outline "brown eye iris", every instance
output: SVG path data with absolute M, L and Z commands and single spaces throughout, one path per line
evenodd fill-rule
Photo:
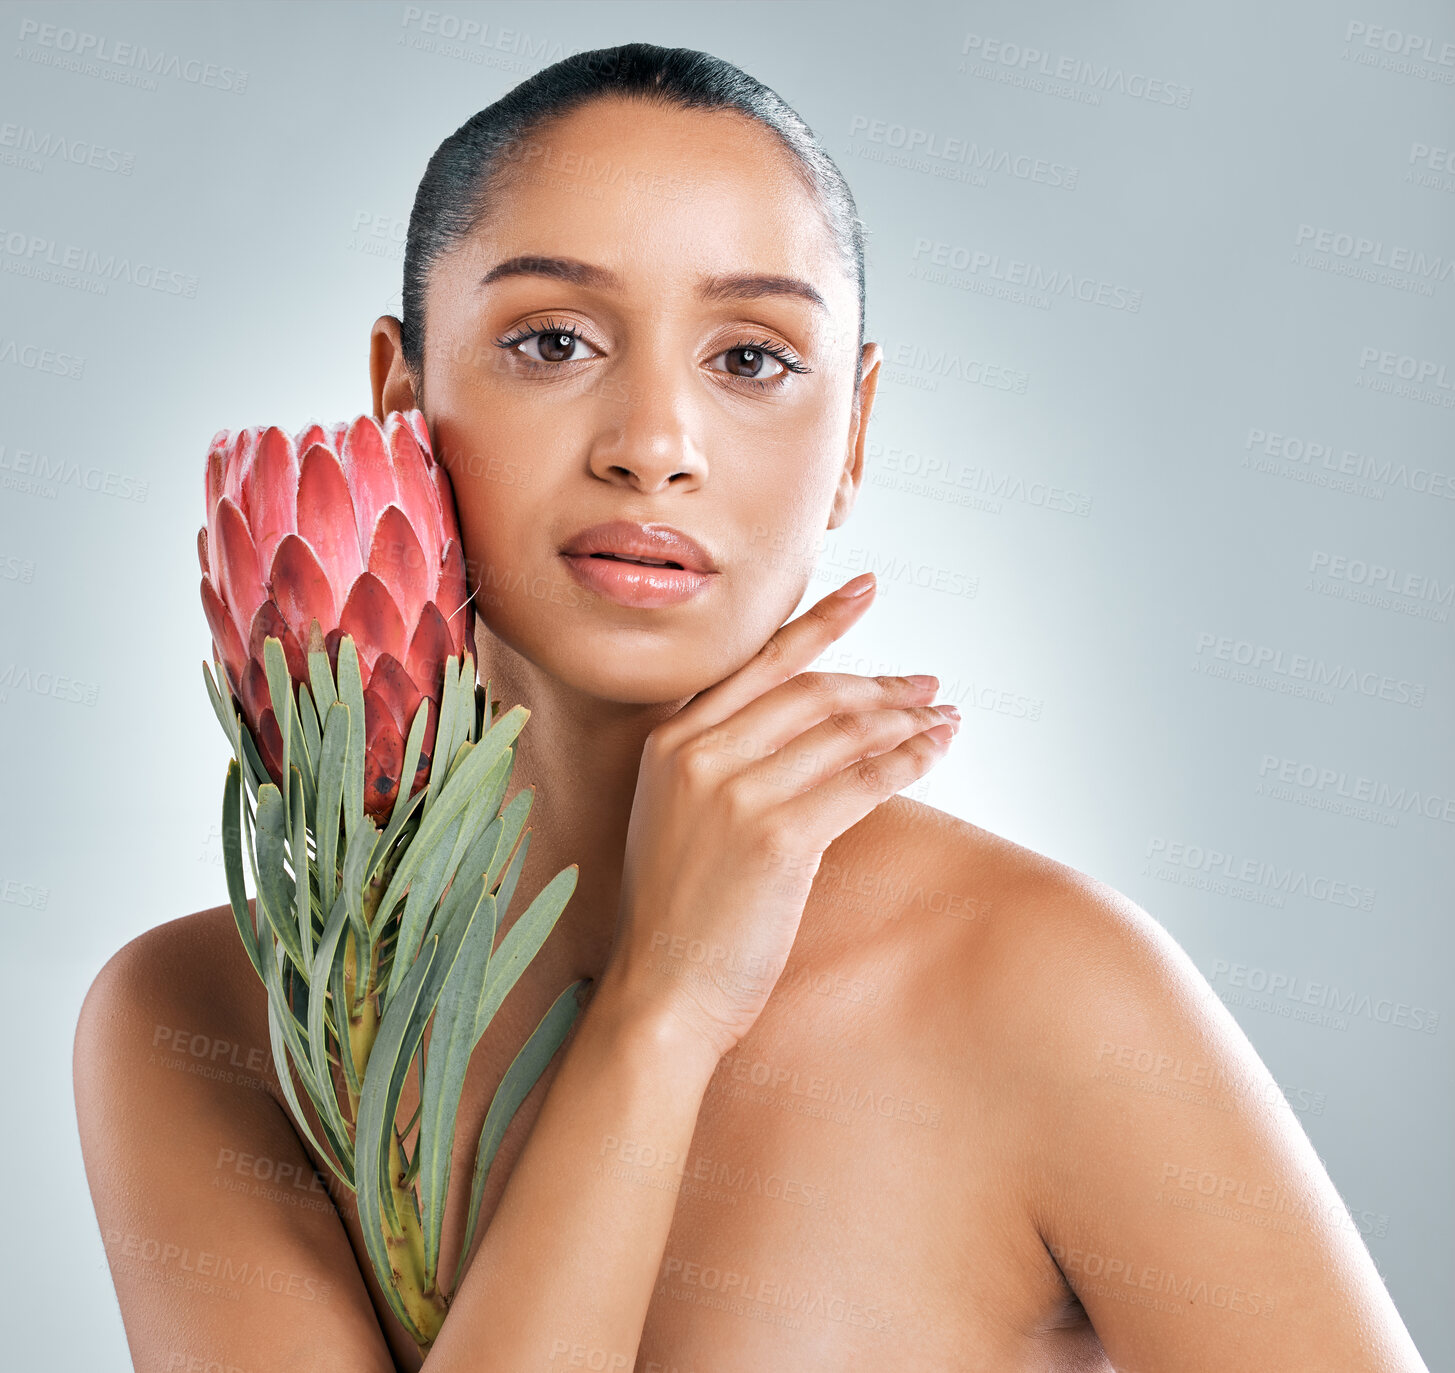
M 576 341 L 576 337 L 570 333 L 556 332 L 537 335 L 537 343 L 540 354 L 544 360 L 553 362 L 569 360 L 572 349 Z
M 770 363 L 776 366 L 780 371 L 784 370 L 778 360 L 760 349 L 748 346 L 743 346 L 727 350 L 723 356 L 729 361 L 725 369 L 735 375 L 755 380 L 762 376 L 765 363 Z M 766 376 L 775 376 L 779 373 L 769 371 Z

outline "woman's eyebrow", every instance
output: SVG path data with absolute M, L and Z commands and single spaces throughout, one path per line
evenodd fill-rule
M 623 285 L 617 275 L 607 269 L 571 258 L 537 255 L 517 255 L 498 264 L 485 274 L 478 283 L 477 290 L 509 276 L 540 276 L 554 278 L 590 288 L 619 291 Z M 827 307 L 819 292 L 803 280 L 779 274 L 740 273 L 702 277 L 698 284 L 698 296 L 705 301 L 739 300 L 778 295 L 800 298 L 825 311 Z

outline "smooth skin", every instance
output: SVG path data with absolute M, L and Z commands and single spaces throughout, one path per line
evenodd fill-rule
M 513 1122 L 492 1170 L 467 1271 L 437 1343 L 423 1362 L 373 1284 L 350 1194 L 320 1186 L 271 1073 L 264 997 L 224 906 L 158 926 L 119 950 L 94 981 L 76 1030 L 74 1086 L 87 1171 L 136 1367 L 502 1373 L 529 1370 L 1088 1370 L 1409 1373 L 1425 1369 L 1350 1218 L 1277 1084 L 1188 957 L 1143 909 L 1085 874 L 897 794 L 943 757 L 952 728 L 923 684 L 811 669 L 875 600 L 831 594 L 785 625 L 807 588 L 819 539 L 850 515 L 883 353 L 865 343 L 862 387 L 853 390 L 857 313 L 853 283 L 783 149 L 744 118 L 604 99 L 548 127 L 472 238 L 438 262 L 430 281 L 423 376 L 403 365 L 397 320 L 381 318 L 370 337 L 374 414 L 419 405 L 454 483 L 478 612 L 480 669 L 498 699 L 531 706 L 511 785 L 537 787 L 523 893 L 577 861 L 578 892 L 473 1056 L 459 1118 L 454 1176 L 467 1179 L 484 1110 L 513 1055 L 563 985 L 593 978 L 587 1009 Z M 719 572 L 693 601 L 645 612 L 587 595 L 568 575 L 558 547 L 583 526 L 611 518 L 666 521 L 706 545 Z M 612 279 L 530 272 L 479 283 L 491 268 L 528 254 L 594 265 Z M 444 1233 L 443 1271 L 454 1272 L 469 1187 L 456 1181 Z M 717 281 L 741 273 L 808 282 L 822 300 Z M 805 366 L 774 387 L 767 343 Z

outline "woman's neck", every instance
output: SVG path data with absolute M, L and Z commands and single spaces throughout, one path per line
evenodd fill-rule
M 606 962 L 615 928 L 626 841 L 642 751 L 648 734 L 686 702 L 645 705 L 619 704 L 584 694 L 538 668 L 480 625 L 477 631 L 478 674 L 503 712 L 518 704 L 527 705 L 532 715 L 514 743 L 515 760 L 505 801 L 529 785 L 536 789 L 527 823 L 532 831 L 530 848 L 510 914 L 513 921 L 546 882 L 571 863 L 579 864 L 577 887 L 539 957 L 549 981 L 599 975 Z

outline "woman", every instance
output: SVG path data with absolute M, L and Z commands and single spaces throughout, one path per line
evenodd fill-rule
M 590 1003 L 508 1133 L 490 1177 L 472 1257 L 438 1341 L 423 1361 L 376 1289 L 350 1195 L 324 1195 L 269 1070 L 265 1000 L 225 906 L 154 928 L 113 957 L 87 996 L 76 1038 L 76 1088 L 87 1167 L 136 1366 L 377 1370 L 692 1369 L 1418 1370 L 1424 1367 L 1316 1154 L 1253 1049 L 1186 956 L 1145 912 L 1087 875 L 897 795 L 943 756 L 957 715 L 933 705 L 934 678 L 869 678 L 807 670 L 871 605 L 872 577 L 858 578 L 793 621 L 823 531 L 844 523 L 858 493 L 882 350 L 863 340 L 863 241 L 847 186 L 804 124 L 769 89 L 707 54 L 634 44 L 571 57 L 526 81 L 443 143 L 419 187 L 407 242 L 403 320 L 379 319 L 370 340 L 374 414 L 419 406 L 453 480 L 482 628 L 478 656 L 499 697 L 531 707 L 512 782 L 538 787 L 524 891 L 579 862 L 578 892 L 474 1056 L 458 1121 L 456 1175 L 466 1174 L 487 1104 L 515 1052 L 563 984 L 593 978 Z M 195 1038 L 255 1075 L 177 1072 L 166 1048 Z M 467 1189 L 453 1189 L 441 1271 L 457 1260 Z

